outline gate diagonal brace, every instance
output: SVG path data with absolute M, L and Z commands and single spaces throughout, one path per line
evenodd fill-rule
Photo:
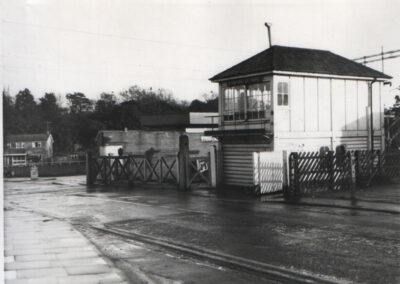
M 100 165 L 96 158 L 92 160 L 94 166 L 93 169 L 94 169 L 93 172 L 94 179 L 95 181 L 99 180 L 98 177 L 99 173 L 100 175 L 100 180 L 101 178 L 101 172 L 103 165 L 103 160 L 101 160 Z
M 189 163 L 191 167 L 195 170 L 195 172 L 194 176 L 190 179 L 189 184 L 190 186 L 197 176 L 199 176 L 207 183 L 209 183 L 208 179 L 198 170 L 196 165 L 195 165 L 193 161 L 190 161 Z
M 116 164 L 114 160 L 114 163 L 111 162 L 111 159 L 105 158 L 109 160 L 111 165 L 109 169 L 108 168 L 108 173 L 106 170 L 106 177 L 109 178 L 109 179 L 110 184 L 113 180 L 113 172 Z M 115 177 L 114 178 L 115 180 Z
M 148 167 L 150 170 L 150 172 L 147 178 L 146 177 L 146 181 L 150 181 L 153 174 L 156 176 L 157 180 L 160 180 L 160 176 L 158 175 L 156 171 L 156 167 L 157 167 L 160 161 L 161 160 L 157 160 L 154 165 L 151 165 L 149 161 L 146 158 L 145 162 Z
M 112 163 L 108 170 L 107 169 L 107 161 L 111 161 L 111 159 L 107 157 L 104 157 L 103 160 L 104 165 L 103 167 L 104 173 L 103 180 L 104 178 L 104 183 L 111 183 L 112 179 L 112 173 L 115 163 Z
M 141 170 L 142 167 L 144 163 L 144 159 L 143 161 L 142 159 L 138 165 L 134 159 L 133 162 L 135 166 L 137 171 L 134 174 L 133 179 L 134 179 L 138 176 L 138 172 L 141 176 L 143 181 L 145 180 L 145 177 L 142 171 Z
M 173 173 L 172 170 L 176 162 L 176 160 L 175 158 L 169 167 L 168 165 L 164 158 L 162 156 L 161 161 L 161 165 L 163 162 L 167 169 L 166 175 L 162 177 L 162 182 L 163 182 L 167 179 L 170 174 L 172 178 L 175 181 L 177 181 L 177 179 Z
M 121 167 L 120 166 L 121 171 L 118 174 L 117 180 L 118 179 L 120 179 L 122 175 L 125 175 L 126 178 L 129 179 L 129 172 L 126 171 L 126 169 L 129 164 L 129 158 L 127 158 L 125 164 L 122 164 L 121 159 L 118 158 L 118 163 Z

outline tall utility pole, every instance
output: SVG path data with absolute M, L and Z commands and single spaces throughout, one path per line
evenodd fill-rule
M 45 121 L 46 125 L 46 133 L 50 133 L 50 128 L 49 125 L 53 122 L 47 121 Z
M 362 61 L 358 63 L 361 63 L 365 65 L 365 64 L 378 61 L 381 61 L 381 64 L 382 72 L 384 72 L 384 60 L 392 59 L 395 58 L 400 57 L 400 48 L 399 50 L 395 50 L 384 52 L 383 49 L 383 45 L 381 48 L 381 52 L 376 54 L 365 56 L 353 59 L 355 61 Z
M 265 25 L 267 27 L 268 31 L 269 45 L 270 48 L 272 46 L 271 37 L 271 24 L 270 24 L 266 22 Z
M 353 59 L 355 61 L 363 61 L 359 63 L 365 64 L 373 62 L 381 61 L 381 68 L 382 74 L 384 71 L 384 61 L 390 59 L 400 57 L 400 50 L 395 50 L 384 52 L 383 50 L 383 46 L 381 46 L 381 52 L 377 54 L 370 55 L 357 58 Z M 368 133 L 369 149 L 372 150 L 374 149 L 374 134 L 373 127 L 372 96 L 372 84 L 376 82 L 375 80 L 368 83 L 368 102 L 367 113 Z

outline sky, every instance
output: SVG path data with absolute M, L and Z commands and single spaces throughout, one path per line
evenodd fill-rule
M 171 91 L 177 99 L 190 101 L 212 91 L 217 92 L 217 85 L 207 80 L 214 75 L 268 47 L 267 30 L 263 23 L 268 22 L 272 24 L 272 44 L 328 50 L 351 59 L 380 52 L 400 49 L 400 0 L 375 1 L 367 0 L 328 1 L 294 0 L 268 1 L 203 1 L 67 0 L 0 0 L 1 26 L 1 54 L 2 82 L 12 95 L 25 88 L 29 88 L 37 99 L 47 92 L 53 92 L 59 95 L 78 91 L 93 99 L 98 98 L 101 92 L 112 92 L 116 94 L 134 85 L 155 89 L 162 88 Z M 384 103 L 392 104 L 394 95 L 399 93 L 394 88 L 400 85 L 400 58 L 384 61 L 384 72 L 393 77 L 392 91 Z M 381 71 L 381 62 L 367 65 Z

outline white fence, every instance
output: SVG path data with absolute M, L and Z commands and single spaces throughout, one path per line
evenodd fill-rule
M 285 168 L 287 167 L 287 160 L 286 152 L 277 151 L 275 152 L 263 152 L 253 153 L 254 169 L 254 184 L 258 187 L 261 194 L 271 193 L 276 192 L 282 191 L 287 179 L 287 172 Z

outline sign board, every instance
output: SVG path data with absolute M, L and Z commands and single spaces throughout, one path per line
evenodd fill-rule
M 30 170 L 30 174 L 31 180 L 37 180 L 38 178 L 38 167 L 36 166 L 32 166 Z
M 202 173 L 207 171 L 208 169 L 208 165 L 206 160 L 204 159 L 196 159 L 196 162 L 197 170 Z

